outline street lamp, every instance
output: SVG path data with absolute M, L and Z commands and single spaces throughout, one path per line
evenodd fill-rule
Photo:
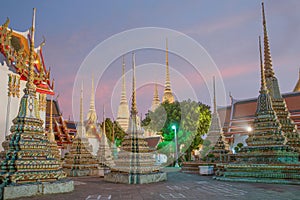
M 179 167 L 178 160 L 178 148 L 177 135 L 176 126 L 174 125 L 173 124 L 171 128 L 174 130 L 175 136 L 175 155 L 176 153 L 175 158 L 176 160 L 175 167 Z

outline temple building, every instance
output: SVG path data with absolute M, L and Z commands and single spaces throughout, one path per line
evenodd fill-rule
M 124 57 L 123 55 L 122 64 L 122 85 L 121 98 L 120 103 L 118 109 L 117 118 L 116 120 L 124 131 L 127 131 L 128 127 L 129 119 L 129 110 L 128 103 L 126 95 L 126 91 L 125 74 L 125 62 Z
M 118 155 L 118 158 L 114 160 L 115 165 L 110 174 L 104 175 L 104 180 L 111 182 L 118 183 L 137 184 L 141 184 L 164 181 L 168 178 L 165 172 L 159 172 L 160 167 L 161 166 L 157 165 L 152 153 L 148 145 L 143 136 L 143 130 L 139 124 L 138 126 L 138 113 L 136 103 L 135 71 L 135 57 L 133 52 L 132 58 L 133 62 L 132 96 L 131 107 L 129 126 L 127 133 L 122 143 L 121 150 Z
M 263 30 L 264 36 L 264 61 L 265 69 L 264 67 L 266 84 L 271 96 L 273 109 L 276 112 L 283 131 L 286 137 L 287 144 L 300 150 L 300 137 L 298 132 L 300 120 L 299 116 L 300 108 L 299 102 L 300 100 L 300 92 L 294 92 L 285 94 L 281 94 L 278 82 L 273 69 L 269 42 L 266 25 L 266 20 L 264 8 L 264 4 L 262 3 Z M 231 106 L 226 107 L 218 110 L 219 114 L 223 120 L 224 127 L 223 127 L 227 141 L 231 144 L 232 149 L 239 143 L 246 145 L 245 139 L 249 136 L 247 135 L 253 131 L 253 122 L 255 118 L 255 112 L 257 105 L 257 98 L 249 99 L 241 101 L 235 100 L 231 95 Z
M 170 76 L 169 72 L 169 68 L 168 53 L 168 42 L 166 38 L 166 76 L 164 92 L 162 100 L 162 102 L 168 101 L 169 103 L 173 103 L 175 101 L 171 88 Z
M 23 96 L 19 105 L 19 111 L 13 120 L 13 124 L 10 129 L 12 134 L 7 135 L 6 139 L 3 143 L 5 157 L 1 164 L 0 176 L 1 186 L 1 199 L 10 199 L 36 195 L 69 192 L 74 190 L 73 181 L 65 179 L 67 174 L 61 169 L 60 161 L 56 159 L 56 156 L 49 149 L 50 145 L 43 126 L 44 125 L 40 115 L 39 102 L 37 90 L 38 87 L 34 84 L 36 73 L 35 74 L 36 53 L 34 46 L 35 24 L 35 14 L 36 10 L 34 7 L 33 12 L 32 25 L 30 33 L 30 40 L 27 64 L 22 66 L 26 68 L 26 83 Z M 25 60 L 20 61 L 25 63 Z
M 0 95 L 1 102 L 0 109 L 4 115 L 0 115 L 0 137 L 0 142 L 3 142 L 9 133 L 9 129 L 13 124 L 12 122 L 14 117 L 18 114 L 18 109 L 20 104 L 21 98 L 24 94 L 23 90 L 24 90 L 29 72 L 27 67 L 29 59 L 30 49 L 30 43 L 29 39 L 30 32 L 29 30 L 22 32 L 14 30 L 8 27 L 10 22 L 11 21 L 7 18 L 6 22 L 0 27 L 0 88 L 3 89 Z M 43 56 L 43 47 L 46 41 L 44 41 L 36 48 L 34 48 L 33 56 L 35 69 L 34 83 L 36 87 L 37 97 L 39 105 L 38 109 L 41 119 L 45 122 L 46 100 L 46 95 L 54 95 L 50 78 L 50 70 L 46 67 Z M 44 122 L 42 127 L 45 127 Z M 0 150 L 2 150 L 1 146 Z

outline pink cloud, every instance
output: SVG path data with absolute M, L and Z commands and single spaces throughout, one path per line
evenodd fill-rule
M 221 69 L 220 71 L 223 79 L 226 79 L 235 77 L 247 74 L 250 72 L 258 71 L 259 69 L 257 65 L 257 63 L 249 63 L 247 64 L 239 64 Z

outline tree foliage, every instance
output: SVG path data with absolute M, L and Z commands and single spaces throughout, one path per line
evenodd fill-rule
M 190 159 L 190 154 L 193 149 L 197 149 L 199 145 L 203 142 L 201 136 L 207 133 L 210 123 L 211 118 L 211 114 L 208 106 L 199 102 L 188 100 L 180 102 L 176 101 L 173 103 L 165 102 L 160 105 L 154 112 L 150 111 L 146 114 L 146 118 L 142 122 L 142 126 L 157 132 L 161 133 L 163 137 L 163 141 L 158 145 L 158 149 L 163 151 L 162 153 L 166 153 L 164 151 L 169 151 L 174 152 L 175 147 L 174 140 L 174 130 L 172 129 L 172 125 L 175 125 L 177 130 L 179 147 L 183 147 L 181 152 L 186 152 L 188 156 L 188 159 Z
M 116 146 L 120 146 L 126 134 L 125 132 L 116 121 L 112 122 L 113 121 L 109 118 L 106 118 L 105 121 L 105 127 L 106 133 L 105 133 L 107 137 L 110 141 L 113 141 L 113 135 L 114 137 L 114 141 L 116 142 Z M 101 128 L 103 128 L 103 122 L 101 125 Z

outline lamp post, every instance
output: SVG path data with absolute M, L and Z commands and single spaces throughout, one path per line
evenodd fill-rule
M 174 125 L 173 124 L 171 128 L 174 130 L 175 136 L 175 156 L 176 162 L 175 163 L 175 167 L 179 167 L 178 160 L 178 146 L 177 135 L 176 126 Z

